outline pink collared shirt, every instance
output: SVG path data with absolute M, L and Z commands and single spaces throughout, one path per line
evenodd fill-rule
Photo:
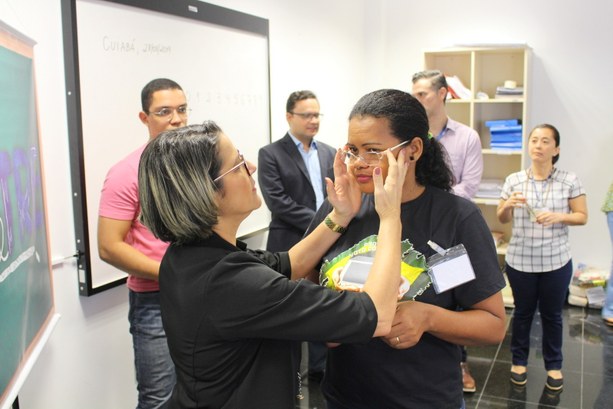
M 141 155 L 146 145 L 145 144 L 112 167 L 107 174 L 101 193 L 99 212 L 99 216 L 118 220 L 131 221 L 132 225 L 125 239 L 125 242 L 150 258 L 160 262 L 169 244 L 158 239 L 142 224 L 138 220 L 140 209 L 138 182 L 138 167 Z M 157 281 L 142 278 L 130 275 L 127 282 L 128 288 L 137 292 L 159 291 L 159 285 Z

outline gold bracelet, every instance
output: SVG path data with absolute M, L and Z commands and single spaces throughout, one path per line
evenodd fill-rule
M 331 230 L 336 233 L 344 234 L 348 229 L 339 225 L 332 221 L 329 215 L 324 219 L 324 224 Z

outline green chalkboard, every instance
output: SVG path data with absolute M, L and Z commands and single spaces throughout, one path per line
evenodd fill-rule
M 31 351 L 40 338 L 41 333 L 53 312 L 53 302 L 41 166 L 31 45 L 20 40 L 18 34 L 0 21 L 0 335 L 0 408 L 9 396 L 9 390 L 30 356 Z

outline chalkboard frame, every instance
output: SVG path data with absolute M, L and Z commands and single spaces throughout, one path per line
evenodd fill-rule
M 2 128 L 0 132 L 0 268 L 0 333 L 2 337 L 2 353 L 0 357 L 0 408 L 16 407 L 18 392 L 30 373 L 59 318 L 55 311 L 52 270 L 44 169 L 41 153 L 41 137 L 39 125 L 34 51 L 35 41 L 0 19 L 0 87 L 3 91 L 0 97 Z
M 97 257 L 97 249 L 90 248 L 89 233 L 96 228 L 97 220 L 88 220 L 87 209 L 87 189 L 85 175 L 84 148 L 78 44 L 77 22 L 77 0 L 61 0 L 63 35 L 68 129 L 75 237 L 78 258 L 77 262 L 79 294 L 83 296 L 91 296 L 114 287 L 124 284 L 128 277 L 122 277 L 104 284 L 95 286 L 92 274 L 92 257 Z M 267 81 L 268 102 L 270 100 L 269 32 L 269 20 L 204 2 L 183 0 L 163 1 L 137 0 L 99 0 L 104 2 L 113 3 L 171 15 L 260 35 L 265 38 L 266 43 Z M 270 103 L 268 103 L 268 122 L 270 130 Z M 258 232 L 251 232 L 245 236 L 253 235 Z M 269 134 L 267 143 L 271 141 Z

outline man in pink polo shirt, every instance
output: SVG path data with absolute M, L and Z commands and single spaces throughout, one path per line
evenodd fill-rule
M 174 366 L 170 357 L 161 318 L 160 310 L 158 276 L 159 266 L 168 244 L 155 238 L 151 232 L 137 220 L 140 210 L 137 179 L 140 157 L 146 143 L 112 167 L 107 174 L 102 190 L 98 217 L 98 250 L 101 259 L 128 274 L 130 331 L 133 339 L 138 397 L 138 409 L 162 408 L 171 395 L 175 382 Z M 142 110 L 139 114 L 140 121 L 148 128 L 150 141 L 166 130 L 182 127 L 187 124 L 188 107 L 183 90 L 176 82 L 162 77 L 149 82 L 141 92 Z

